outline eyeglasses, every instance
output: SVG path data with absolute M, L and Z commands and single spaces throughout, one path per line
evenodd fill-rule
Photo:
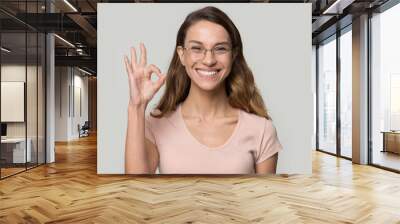
M 217 46 L 211 49 L 207 49 L 202 46 L 191 46 L 187 48 L 185 47 L 182 48 L 185 50 L 187 50 L 192 58 L 199 59 L 204 58 L 207 52 L 208 51 L 209 51 L 215 56 L 225 56 L 229 54 L 232 50 L 232 48 L 225 46 Z

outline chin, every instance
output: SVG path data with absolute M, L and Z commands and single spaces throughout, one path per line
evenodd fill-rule
M 219 89 L 217 88 L 221 85 L 217 84 L 219 85 L 213 85 L 201 83 L 197 83 L 195 84 L 199 87 L 198 88 L 204 91 L 213 91 L 217 89 Z
M 197 88 L 203 91 L 214 91 L 220 88 L 221 88 L 222 84 L 223 84 L 223 80 L 222 80 L 215 82 L 207 82 L 199 80 L 192 80 L 192 85 L 194 84 Z

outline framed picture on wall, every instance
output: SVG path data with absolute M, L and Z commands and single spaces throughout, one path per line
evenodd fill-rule
M 24 122 L 24 111 L 25 89 L 25 82 L 19 82 L 1 82 L 1 122 Z

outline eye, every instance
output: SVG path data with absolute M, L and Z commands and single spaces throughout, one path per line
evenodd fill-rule
M 229 49 L 228 48 L 223 46 L 218 46 L 220 47 L 217 47 L 213 50 L 218 54 L 222 54 L 227 53 Z
M 194 46 L 190 47 L 190 50 L 195 53 L 201 53 L 203 50 L 203 48 L 198 46 Z

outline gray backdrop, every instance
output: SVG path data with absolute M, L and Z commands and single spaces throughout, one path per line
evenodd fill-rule
M 102 174 L 119 174 L 124 173 L 124 159 L 125 135 L 127 124 L 127 107 L 129 99 L 128 81 L 123 62 L 123 55 L 129 55 L 129 48 L 133 46 L 137 47 L 141 41 L 147 46 L 148 62 L 156 65 L 165 73 L 172 56 L 177 32 L 186 15 L 192 11 L 208 5 L 214 5 L 228 14 L 240 31 L 244 47 L 244 55 L 255 76 L 257 86 L 260 90 L 278 133 L 279 138 L 284 148 L 279 154 L 277 173 L 300 174 L 311 174 L 311 154 L 313 146 L 314 127 L 313 122 L 313 105 L 314 101 L 312 84 L 311 61 L 311 4 L 269 4 L 265 3 L 211 4 L 196 3 L 186 4 L 144 3 L 140 4 L 100 3 L 98 7 L 98 84 L 98 122 L 97 173 Z M 159 101 L 164 86 L 149 104 L 150 109 Z

